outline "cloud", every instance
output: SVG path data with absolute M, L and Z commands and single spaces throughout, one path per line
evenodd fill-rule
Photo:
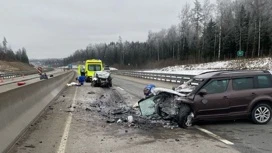
M 21 47 L 25 47 L 30 58 L 50 58 L 54 57 L 58 58 L 65 57 L 71 54 L 77 49 L 84 48 L 91 43 L 98 43 L 109 42 L 118 40 L 118 36 L 122 36 L 123 40 L 136 41 L 145 41 L 149 30 L 157 31 L 163 28 L 168 28 L 172 25 L 178 23 L 178 15 L 181 8 L 185 2 L 180 0 L 104 0 L 20 0 L 0 1 L 1 8 L 0 13 L 0 18 L 4 24 L 0 24 L 0 36 L 5 36 L 13 49 L 15 50 Z

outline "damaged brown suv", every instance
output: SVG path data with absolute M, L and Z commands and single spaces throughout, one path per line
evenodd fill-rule
M 180 127 L 185 127 L 191 126 L 194 121 L 203 120 L 231 120 L 247 118 L 251 119 L 255 124 L 265 124 L 269 122 L 271 118 L 272 96 L 272 74 L 268 71 L 216 71 L 202 74 L 194 77 L 199 83 L 188 95 L 184 96 L 178 92 L 165 90 L 160 89 L 160 93 L 148 99 L 144 99 L 145 103 L 138 102 L 140 107 L 145 105 L 151 108 L 148 104 L 154 103 L 154 112 L 163 118 L 167 118 L 171 117 L 176 120 Z M 144 110 L 143 107 L 141 109 L 142 114 L 152 114 L 152 112 Z
M 205 120 L 235 119 L 250 118 L 254 123 L 261 124 L 265 124 L 269 122 L 271 118 L 272 96 L 272 79 L 270 71 L 222 71 L 220 72 L 212 72 L 197 76 L 194 78 L 203 79 L 203 82 L 185 98 L 176 99 L 181 104 L 177 118 L 179 125 L 183 127 L 186 127 L 191 125 L 190 121 Z

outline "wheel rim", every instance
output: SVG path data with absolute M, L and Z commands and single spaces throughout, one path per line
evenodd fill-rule
M 187 121 L 186 119 L 185 125 L 188 127 L 192 126 L 192 120 L 193 116 L 192 118 L 191 114 L 187 116 Z
M 261 106 L 257 108 L 254 115 L 256 120 L 260 123 L 264 123 L 268 121 L 270 117 L 271 114 L 269 108 L 268 108 L 265 106 Z

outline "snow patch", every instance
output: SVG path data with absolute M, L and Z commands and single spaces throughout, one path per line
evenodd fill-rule
M 153 72 L 162 73 L 168 73 L 181 74 L 196 75 L 204 72 L 218 70 L 237 70 L 241 69 L 260 70 L 271 70 L 272 68 L 272 58 L 268 57 L 266 58 L 249 59 L 235 60 L 223 61 L 213 62 L 198 64 L 181 65 L 165 67 L 166 68 L 152 70 L 143 72 L 150 72 L 155 73 Z

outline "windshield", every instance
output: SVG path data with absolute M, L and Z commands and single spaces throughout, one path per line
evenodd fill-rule
M 101 65 L 88 65 L 88 70 L 91 71 L 101 71 Z

